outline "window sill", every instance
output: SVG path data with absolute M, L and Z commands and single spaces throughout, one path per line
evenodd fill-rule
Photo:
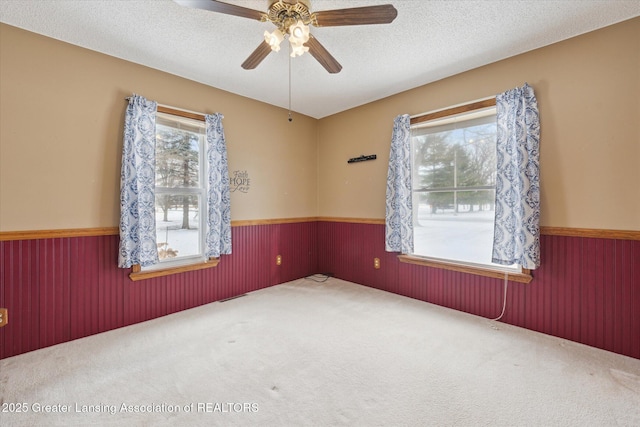
M 130 279 L 133 281 L 143 280 L 153 278 L 166 276 L 185 272 L 192 271 L 215 267 L 219 264 L 220 260 L 219 258 L 210 258 L 209 260 L 195 264 L 191 264 L 163 269 L 145 271 L 141 271 L 141 267 L 139 265 L 135 265 L 132 267 L 132 271 L 129 275 Z
M 504 279 L 505 275 L 504 271 L 474 266 L 451 263 L 407 255 L 398 255 L 399 262 L 443 269 L 447 270 L 460 272 L 495 278 Z M 521 273 L 517 273 L 507 272 L 509 281 L 523 283 L 530 283 L 533 278 L 530 270 L 523 269 Z

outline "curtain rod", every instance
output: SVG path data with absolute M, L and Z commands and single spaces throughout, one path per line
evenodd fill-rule
M 453 116 L 472 111 L 493 107 L 496 105 L 496 97 L 490 97 L 482 100 L 479 100 L 451 107 L 417 115 L 410 117 L 410 124 L 413 125 L 445 117 Z
M 490 100 L 496 98 L 495 94 L 494 96 L 491 96 L 474 100 L 475 101 L 466 102 L 459 104 L 440 109 L 430 111 L 416 114 L 409 117 L 412 119 L 428 115 L 455 108 L 463 107 L 464 106 L 473 104 Z
M 169 111 L 164 111 L 172 114 L 177 115 L 198 120 L 205 121 L 206 114 L 204 113 L 183 109 L 176 107 L 157 103 L 157 106 L 166 110 L 171 110 Z M 128 101 L 132 98 L 130 97 L 123 98 Z

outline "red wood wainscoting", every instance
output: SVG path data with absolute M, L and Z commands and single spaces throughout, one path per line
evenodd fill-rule
M 82 236 L 83 231 L 66 233 L 73 237 L 54 237 L 34 238 L 38 233 L 26 233 L 24 238 L 0 241 L 0 307 L 9 308 L 8 324 L 0 329 L 0 359 L 151 319 L 204 304 L 307 276 L 317 272 L 317 221 L 304 221 L 299 222 L 273 221 L 256 225 L 233 226 L 232 235 L 233 254 L 222 256 L 218 267 L 133 282 L 128 277 L 130 269 L 117 269 L 117 258 L 119 237 L 113 232 L 95 236 Z M 276 255 L 282 255 L 282 265 L 276 266 Z
M 257 221 L 233 226 L 233 254 L 222 258 L 218 267 L 134 282 L 128 278 L 129 270 L 117 269 L 118 236 L 112 232 L 95 235 L 81 231 L 65 233 L 71 237 L 33 237 L 34 233 L 0 241 L 0 307 L 9 308 L 9 324 L 0 329 L 0 359 L 97 333 L 106 331 L 317 273 L 331 273 L 338 278 L 490 318 L 497 317 L 502 309 L 503 280 L 399 262 L 396 254 L 384 252 L 384 225 L 378 220 L 333 220 L 309 218 L 296 221 Z M 541 240 L 542 266 L 533 272 L 534 279 L 528 284 L 510 282 L 505 314 L 501 321 L 640 359 L 640 243 L 638 232 L 604 233 L 573 229 L 556 231 L 543 229 Z M 380 258 L 381 269 L 374 269 L 373 258 Z M 282 266 L 275 266 L 276 255 L 282 255 Z
M 533 280 L 528 284 L 510 282 L 503 322 L 563 338 L 640 359 L 640 242 L 637 238 L 639 232 L 602 233 L 615 238 L 567 236 L 559 234 L 600 235 L 588 232 L 581 233 L 543 228 L 541 239 L 541 266 L 533 272 Z M 318 232 L 319 254 L 319 271 L 333 274 L 339 278 L 462 311 L 490 318 L 498 317 L 502 309 L 504 280 L 399 262 L 396 254 L 384 252 L 384 224 L 326 220 L 319 222 Z M 374 258 L 380 258 L 381 269 L 374 269 Z

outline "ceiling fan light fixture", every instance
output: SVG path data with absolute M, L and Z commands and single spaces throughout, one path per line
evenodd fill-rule
M 305 46 L 301 43 L 295 43 L 290 37 L 291 52 L 290 56 L 293 57 L 300 56 L 309 51 L 309 47 Z
M 264 32 L 264 39 L 269 45 L 273 51 L 278 52 L 280 49 L 280 44 L 284 39 L 284 35 L 279 29 L 275 29 L 271 34 L 267 31 Z
M 231 15 L 274 24 L 278 29 L 272 33 L 264 32 L 264 40 L 260 44 L 241 65 L 243 69 L 248 70 L 254 69 L 273 51 L 279 51 L 281 43 L 285 37 L 289 38 L 292 57 L 299 56 L 308 51 L 329 73 L 339 73 L 342 67 L 315 37 L 311 37 L 309 33 L 309 25 L 316 27 L 349 26 L 354 25 L 387 24 L 393 22 L 398 13 L 394 6 L 388 4 L 327 10 L 311 13 L 310 8 L 310 0 L 269 0 L 269 5 L 267 13 L 222 1 L 214 0 L 173 0 L 183 6 Z
M 297 22 L 289 27 L 290 42 L 293 44 L 297 44 L 301 45 L 305 43 L 309 40 L 310 33 L 309 26 L 304 24 L 302 20 L 298 20 Z

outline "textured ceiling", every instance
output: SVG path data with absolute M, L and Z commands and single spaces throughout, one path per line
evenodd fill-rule
M 538 1 L 468 1 L 390 0 L 374 1 L 346 0 L 311 0 L 311 10 L 315 11 L 391 3 L 398 9 L 398 16 L 392 24 L 342 27 L 312 28 L 312 33 L 344 67 L 339 74 L 329 74 L 308 54 L 292 59 L 292 109 L 317 119 L 449 76 L 631 18 L 640 16 L 640 0 L 628 1 Z M 270 54 L 255 70 L 245 71 L 239 66 L 261 42 L 263 32 L 275 28 L 272 24 L 180 6 L 171 0 L 0 0 L 0 21 L 17 27 L 160 70 L 284 108 L 288 107 L 289 58 L 285 50 Z M 266 12 L 268 0 L 226 1 Z

